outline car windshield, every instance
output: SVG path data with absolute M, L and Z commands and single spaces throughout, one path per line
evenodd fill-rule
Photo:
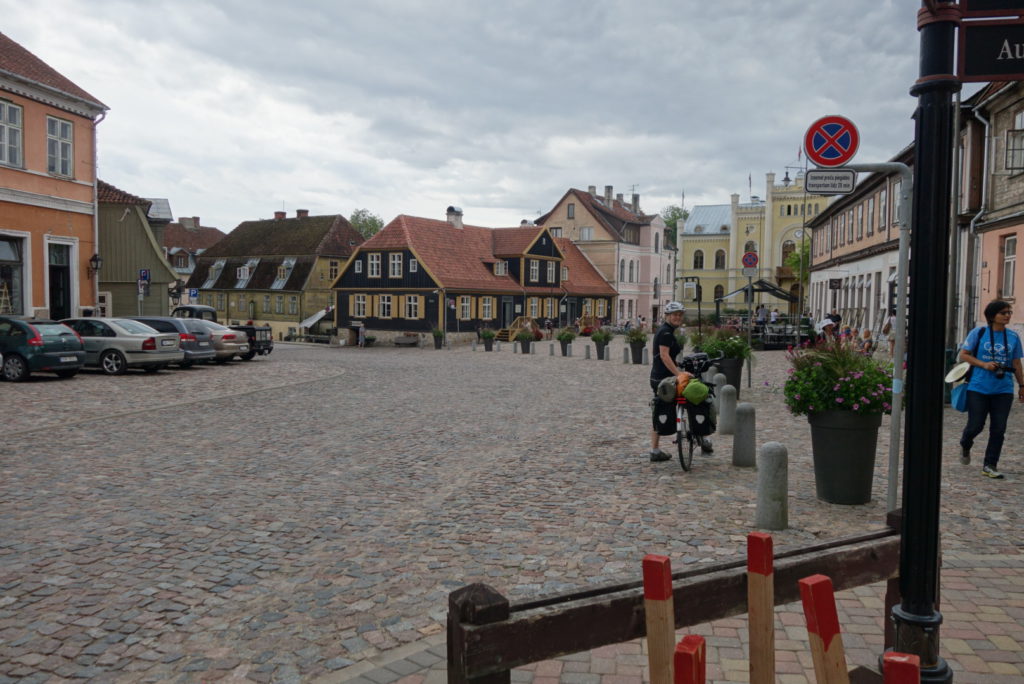
M 74 332 L 68 327 L 62 324 L 56 323 L 54 324 L 34 324 L 34 326 L 41 335 L 69 335 L 73 336 Z
M 230 328 L 214 322 L 206 320 L 202 320 L 202 324 L 207 327 L 207 329 L 219 332 L 229 331 Z
M 149 326 L 139 322 L 128 319 L 112 319 L 110 322 L 114 324 L 118 327 L 129 333 L 136 334 L 152 334 L 157 332 L 156 330 Z

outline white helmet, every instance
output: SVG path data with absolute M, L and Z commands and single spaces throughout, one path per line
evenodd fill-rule
M 675 301 L 671 301 L 665 306 L 664 311 L 665 315 L 677 312 L 684 312 L 684 306 L 679 302 Z

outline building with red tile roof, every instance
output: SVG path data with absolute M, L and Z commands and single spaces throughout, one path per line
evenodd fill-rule
M 595 186 L 589 186 L 588 191 L 570 188 L 550 211 L 537 219 L 537 224 L 547 228 L 553 236 L 570 239 L 585 255 L 617 292 L 617 306 L 612 318 L 617 322 L 644 317 L 648 324 L 655 324 L 664 305 L 672 300 L 677 267 L 677 252 L 674 244 L 665 242 L 665 225 L 659 214 L 645 214 L 640 208 L 640 194 L 633 194 L 630 202 L 625 201 L 621 193 L 613 196 L 613 186 L 605 186 L 604 195 L 599 195 Z
M 453 332 L 508 328 L 517 318 L 525 316 L 538 321 L 552 320 L 552 325 L 563 326 L 586 314 L 607 318 L 612 310 L 615 292 L 590 261 L 571 241 L 556 239 L 542 226 L 526 225 L 515 228 L 490 228 L 463 224 L 461 209 L 449 206 L 446 221 L 403 215 L 399 215 L 358 249 L 335 283 L 337 320 L 340 327 L 359 326 L 389 334 L 430 332 L 433 328 Z
M 98 225 L 97 221 L 95 129 L 108 109 L 103 103 L 6 35 L 0 32 L 0 142 L 0 246 L 0 313 L 59 318 L 77 316 L 92 310 L 97 304 L 98 288 L 94 265 L 99 263 Z

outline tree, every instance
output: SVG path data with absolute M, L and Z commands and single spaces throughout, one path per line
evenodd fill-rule
M 355 209 L 351 215 L 349 220 L 353 227 L 365 238 L 369 238 L 381 230 L 384 224 L 382 218 L 366 209 Z
M 679 222 L 685 222 L 689 214 L 688 210 L 676 205 L 670 205 L 662 209 L 661 214 L 663 220 L 666 226 L 666 234 L 673 244 L 678 245 L 677 236 L 679 230 L 683 227 Z
M 809 240 L 805 239 L 799 242 L 797 248 L 791 253 L 786 258 L 783 265 L 790 268 L 795 276 L 800 280 L 805 287 L 809 281 L 810 265 Z

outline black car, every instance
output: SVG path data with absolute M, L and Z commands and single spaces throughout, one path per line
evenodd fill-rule
M 62 323 L 50 320 L 28 319 L 0 316 L 0 355 L 2 359 L 2 378 L 14 382 L 27 380 L 32 372 L 53 372 L 63 378 L 74 377 L 85 363 L 84 343 L 77 333 Z

